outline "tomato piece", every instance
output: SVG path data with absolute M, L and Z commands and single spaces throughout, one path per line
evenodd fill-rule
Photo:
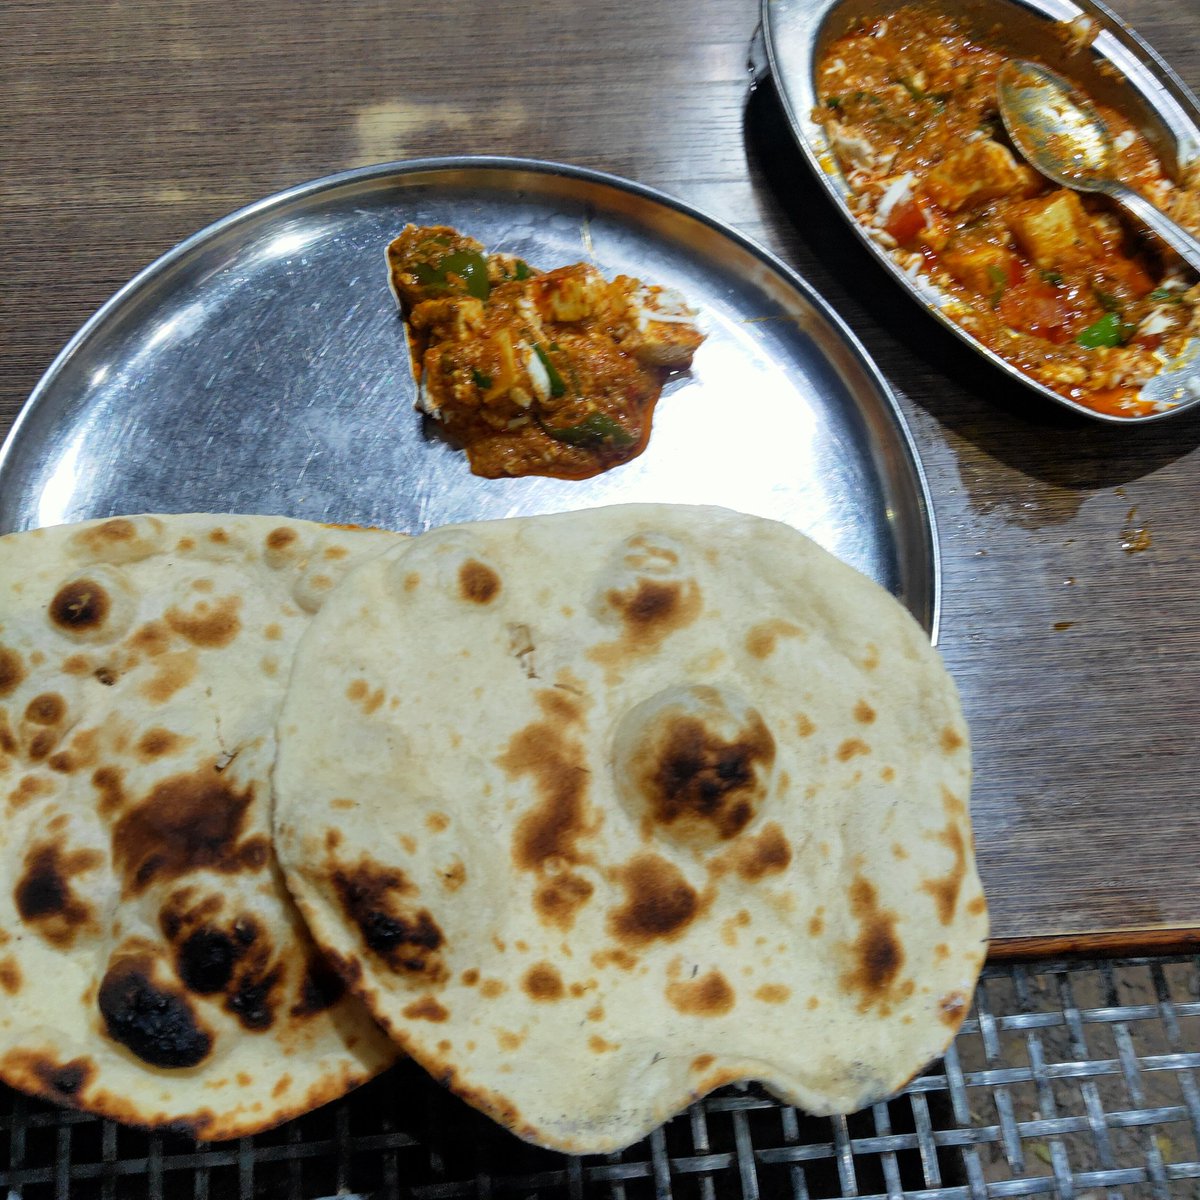
M 1006 290 L 1000 299 L 998 310 L 1000 318 L 1011 328 L 1040 336 L 1053 343 L 1060 344 L 1068 340 L 1072 314 L 1063 295 L 1039 277 L 1030 273 Z
M 1000 275 L 992 272 L 992 277 L 997 286 L 993 294 L 996 299 L 996 306 L 1003 300 L 1003 295 L 1013 288 L 1018 286 L 1025 280 L 1027 272 L 1024 263 L 1014 255 L 1010 254 L 1002 261 Z
M 885 231 L 901 245 L 906 245 L 914 240 L 925 227 L 925 216 L 913 197 L 894 204 L 884 225 Z

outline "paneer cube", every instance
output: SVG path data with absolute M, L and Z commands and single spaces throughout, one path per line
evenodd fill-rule
M 997 299 L 1010 284 L 1016 281 L 1019 269 L 1011 251 L 1002 246 L 987 242 L 956 243 L 944 250 L 940 257 L 941 263 L 954 278 L 978 295 Z
M 502 328 L 487 340 L 483 347 L 483 359 L 488 365 L 491 382 L 485 391 L 483 397 L 484 403 L 489 403 L 506 394 L 518 383 L 521 374 L 510 330 L 506 328 Z
M 1006 147 L 989 139 L 982 139 L 966 144 L 951 153 L 925 177 L 923 191 L 947 212 L 956 212 L 966 207 L 1004 196 L 1026 196 L 1034 194 L 1041 185 L 1038 176 L 1027 166 L 1018 162 Z
M 1019 248 L 1039 269 L 1046 270 L 1089 266 L 1102 254 L 1103 248 L 1077 194 L 1061 188 L 1047 196 L 1013 206 L 1005 216 L 1005 220 Z
M 540 318 L 547 321 L 569 323 L 582 321 L 594 315 L 606 298 L 607 284 L 599 272 L 584 263 L 552 270 L 529 281 L 528 290 Z
M 432 341 L 463 341 L 483 324 L 483 303 L 472 297 L 457 296 L 422 301 L 411 310 L 410 323 L 414 330 L 425 332 Z
M 644 285 L 629 277 L 619 275 L 610 287 L 611 321 L 610 331 L 621 347 L 640 362 L 649 366 L 685 369 L 690 366 L 694 353 L 704 339 L 694 324 L 696 314 L 678 293 L 670 289 Z

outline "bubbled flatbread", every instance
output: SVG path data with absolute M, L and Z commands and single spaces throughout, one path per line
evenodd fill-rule
M 269 773 L 274 755 L 274 726 L 298 637 L 345 570 L 395 544 L 395 536 L 270 517 L 180 515 L 126 517 L 0 537 L 0 1077 L 33 1094 L 135 1124 L 178 1127 L 208 1140 L 251 1133 L 332 1099 L 378 1072 L 394 1057 L 394 1049 L 319 956 L 289 898 L 271 848 Z
M 351 574 L 303 638 L 280 724 L 276 824 L 279 859 L 315 935 L 399 1045 L 457 1093 L 529 1140 L 574 1153 L 607 1151 L 632 1142 L 696 1098 L 725 1083 L 751 1078 L 815 1114 L 853 1111 L 894 1091 L 945 1048 L 964 1016 L 985 952 L 987 920 L 969 829 L 969 744 L 954 685 L 918 625 L 890 595 L 786 526 L 717 509 L 634 506 L 443 528 L 390 551 Z

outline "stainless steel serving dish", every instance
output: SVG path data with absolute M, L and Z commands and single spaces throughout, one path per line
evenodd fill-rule
M 1141 389 L 1144 398 L 1175 401 L 1171 409 L 1137 417 L 1114 416 L 1095 411 L 1055 392 L 996 355 L 942 311 L 945 295 L 933 285 L 911 279 L 853 216 L 846 202 L 850 192 L 822 127 L 812 116 L 818 104 L 814 71 L 828 45 L 863 19 L 871 20 L 909 3 L 967 20 L 977 36 L 1017 57 L 1032 58 L 1074 79 L 1093 97 L 1132 117 L 1157 150 L 1173 180 L 1200 162 L 1200 103 L 1162 58 L 1136 33 L 1095 0 L 762 0 L 762 28 L 768 64 L 798 145 L 819 181 L 860 239 L 904 290 L 957 336 L 1006 373 L 1052 401 L 1096 420 L 1114 424 L 1141 424 L 1181 414 L 1200 403 L 1200 342 L 1194 339 L 1177 365 L 1163 371 Z M 1097 30 L 1089 45 L 1069 49 L 1068 24 L 1087 20 Z

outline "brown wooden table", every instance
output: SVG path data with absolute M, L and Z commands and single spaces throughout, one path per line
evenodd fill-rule
M 993 911 L 994 954 L 1183 945 L 1200 929 L 1200 594 L 1200 413 L 1142 428 L 1111 428 L 1060 413 L 990 370 L 895 289 L 817 191 L 789 137 L 770 86 L 751 94 L 745 60 L 759 14 L 754 0 L 596 0 L 592 3 L 330 0 L 63 4 L 54 0 L 15 0 L 7 6 L 2 56 L 4 166 L 0 188 L 0 434 L 68 336 L 133 273 L 188 234 L 246 202 L 314 177 L 362 164 L 426 155 L 501 153 L 546 158 L 613 171 L 673 193 L 760 240 L 801 271 L 853 327 L 897 390 L 929 476 L 940 531 L 945 582 L 941 649 L 962 690 L 976 745 L 975 817 L 980 861 Z M 1192 88 L 1200 88 L 1200 4 L 1195 0 L 1120 0 L 1116 8 L 1165 54 Z

